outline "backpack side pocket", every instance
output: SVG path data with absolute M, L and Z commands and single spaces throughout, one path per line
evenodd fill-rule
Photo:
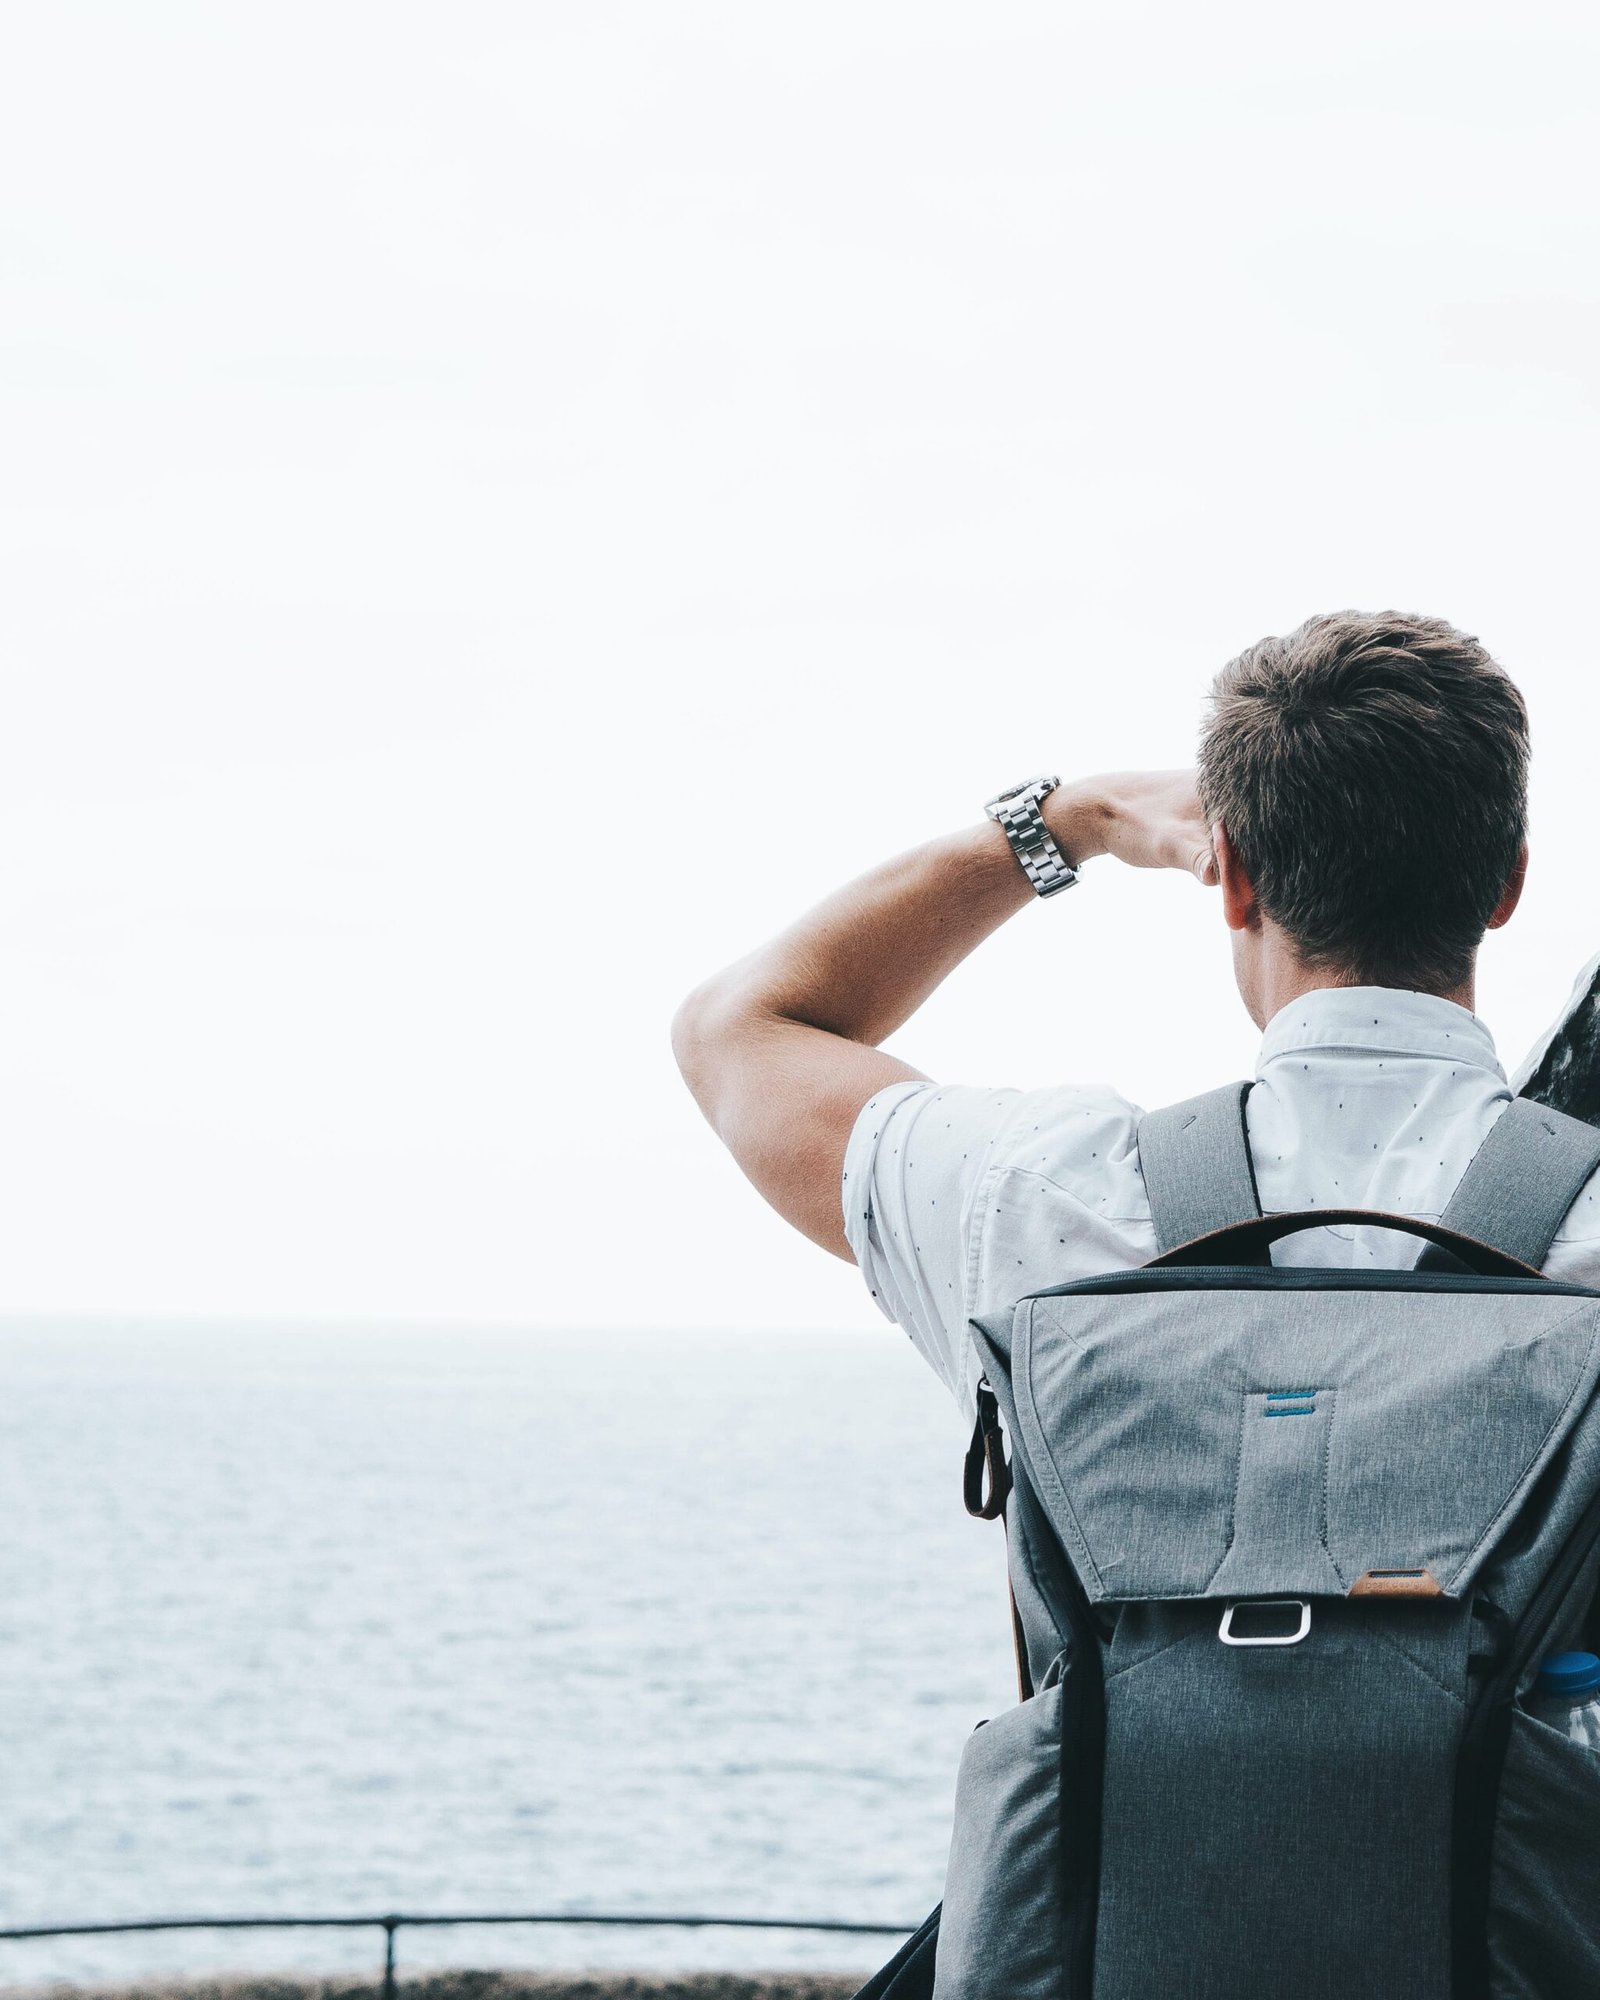
M 1600 1757 L 1519 1708 L 1514 1715 L 1501 1781 L 1494 1839 L 1488 1928 L 1491 1990 L 1498 2000 L 1568 2000 L 1568 1996 L 1600 1993 Z
M 1065 1954 L 1062 1887 L 1064 1856 L 1061 1795 L 1063 1690 L 1059 1681 L 975 1730 L 964 1750 L 957 1782 L 953 1831 L 937 1955 L 933 2000 L 1058 2000 Z

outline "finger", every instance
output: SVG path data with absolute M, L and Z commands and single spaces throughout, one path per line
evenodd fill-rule
M 1219 874 L 1215 854 L 1208 842 L 1196 852 L 1192 861 L 1192 871 L 1203 885 L 1214 886 L 1219 882 Z

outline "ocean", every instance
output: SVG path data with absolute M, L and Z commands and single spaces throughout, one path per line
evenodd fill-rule
M 15 1321 L 0 1329 L 0 1907 L 4 1926 L 174 1915 L 597 1909 L 916 1921 L 939 1898 L 955 1768 L 971 1727 L 1014 1699 L 1000 1529 L 968 1520 L 959 1501 L 960 1424 L 946 1394 L 897 1332 L 682 1335 L 637 1332 Z M 867 1967 L 895 1941 L 744 1932 L 402 1931 L 399 1966 Z M 245 1968 L 342 1970 L 380 1961 L 379 1933 L 297 1933 L 0 1942 L 0 1985 Z

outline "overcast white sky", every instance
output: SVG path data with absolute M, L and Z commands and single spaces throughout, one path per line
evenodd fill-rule
M 681 991 L 850 873 L 973 812 L 1022 774 L 1187 760 L 1208 675 L 1245 642 L 1337 605 L 1438 611 L 1483 637 L 1523 681 L 1536 725 L 1535 866 L 1523 914 L 1487 951 L 1479 1005 L 1514 1061 L 1600 941 L 1594 858 L 1600 31 L 1591 7 L 818 4 L 141 5 L 14 8 L 0 71 L 0 1244 L 9 1308 L 496 1317 L 647 1324 L 877 1323 L 853 1273 L 786 1235 L 722 1160 L 671 1069 L 665 1027 Z M 1185 879 L 1125 876 L 1103 862 L 1068 899 L 1029 910 L 957 977 L 897 1045 L 936 1074 L 983 1083 L 1105 1078 L 1150 1102 L 1247 1070 L 1254 1054 L 1213 900 Z

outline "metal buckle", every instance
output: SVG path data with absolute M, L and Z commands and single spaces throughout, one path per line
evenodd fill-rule
M 1297 1598 L 1242 1600 L 1229 1604 L 1222 1614 L 1218 1636 L 1224 1644 L 1240 1647 L 1288 1646 L 1298 1644 L 1308 1636 L 1311 1623 L 1311 1606 L 1309 1600 Z M 1298 1608 L 1300 1615 L 1298 1628 L 1291 1633 L 1252 1636 L 1234 1633 L 1232 1628 L 1235 1611 L 1265 1609 Z

